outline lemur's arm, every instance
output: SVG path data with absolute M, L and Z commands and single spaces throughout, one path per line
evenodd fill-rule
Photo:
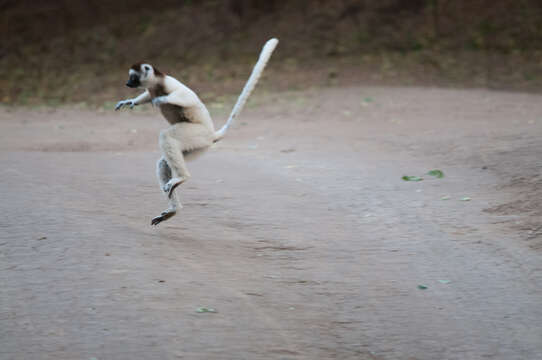
M 147 103 L 151 101 L 151 96 L 149 91 L 145 90 L 144 92 L 135 98 L 132 99 L 122 100 L 117 103 L 114 110 L 118 110 L 124 106 L 129 106 L 131 110 L 134 106 L 143 104 Z
M 134 99 L 131 99 L 134 101 L 135 105 L 139 105 L 147 103 L 151 101 L 151 96 L 149 91 L 147 90 L 144 91 L 144 92 Z

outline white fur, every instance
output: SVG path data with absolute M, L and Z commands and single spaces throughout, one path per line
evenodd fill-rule
M 213 122 L 207 109 L 203 103 L 193 91 L 176 79 L 170 76 L 157 76 L 151 64 L 141 64 L 139 71 L 132 69 L 128 70 L 130 75 L 137 75 L 140 85 L 146 90 L 136 98 L 119 101 L 114 109 L 117 110 L 125 106 L 132 108 L 136 105 L 152 102 L 154 106 L 159 107 L 162 114 L 172 126 L 160 132 L 159 142 L 163 157 L 157 161 L 157 175 L 162 191 L 168 195 L 169 208 L 153 219 L 151 223 L 155 225 L 174 216 L 179 205 L 174 189 L 188 179 L 190 174 L 184 161 L 198 156 L 211 147 L 213 143 L 222 139 L 234 120 L 239 114 L 256 84 L 278 42 L 278 39 L 271 39 L 265 45 L 255 66 L 226 123 L 219 131 L 215 131 Z
M 216 137 L 215 141 L 219 141 L 225 136 L 226 132 L 233 122 L 235 118 L 239 115 L 252 91 L 257 83 L 269 59 L 278 43 L 278 39 L 274 38 L 267 41 L 261 52 L 258 60 L 233 109 L 225 125 L 220 130 L 216 132 Z

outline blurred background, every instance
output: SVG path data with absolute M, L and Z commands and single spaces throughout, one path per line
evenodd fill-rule
M 475 87 L 539 92 L 542 88 L 542 2 L 538 0 L 302 0 L 288 1 L 266 0 L 234 0 L 220 1 L 162 0 L 158 2 L 139 0 L 108 1 L 104 0 L 45 0 L 38 2 L 27 0 L 4 0 L 0 2 L 2 35 L 0 55 L 0 99 L 3 104 L 31 105 L 42 104 L 54 106 L 65 103 L 95 106 L 109 106 L 127 92 L 123 85 L 130 64 L 143 60 L 153 63 L 158 68 L 177 77 L 194 89 L 207 101 L 223 94 L 237 94 L 244 83 L 261 46 L 269 37 L 278 37 L 281 42 L 271 67 L 266 72 L 266 88 L 273 90 L 302 90 L 313 86 L 363 84 Z

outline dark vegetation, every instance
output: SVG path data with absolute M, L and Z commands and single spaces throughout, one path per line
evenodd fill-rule
M 58 1 L 0 0 L 2 35 L 0 54 L 0 101 L 5 104 L 49 104 L 76 103 L 92 105 L 106 105 L 128 93 L 124 86 L 127 70 L 132 63 L 145 60 L 174 75 L 209 99 L 225 93 L 237 93 L 246 79 L 260 47 L 266 39 L 275 36 L 282 40 L 267 75 L 266 87 L 276 90 L 302 89 L 310 86 L 364 84 L 464 86 L 533 91 L 542 90 L 542 2 L 538 0 L 354 0 L 286 1 L 270 0 L 186 1 L 162 0 L 158 2 L 145 1 L 68 0 Z

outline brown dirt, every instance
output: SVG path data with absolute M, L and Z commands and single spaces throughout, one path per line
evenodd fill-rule
M 179 191 L 185 207 L 178 216 L 153 229 L 149 221 L 166 206 L 154 176 L 157 134 L 166 124 L 155 112 L 97 113 L 73 109 L 28 111 L 5 108 L 0 111 L 1 230 L 0 235 L 0 344 L 0 359 L 529 359 L 539 359 L 542 352 L 542 281 L 540 228 L 542 105 L 540 96 L 487 91 L 410 88 L 348 87 L 257 96 L 228 137 L 206 156 L 189 165 L 194 177 Z M 444 171 L 445 178 L 411 182 L 401 180 L 402 175 L 421 175 L 435 167 Z M 196 313 L 201 306 L 216 308 L 217 313 Z M 222 121 L 228 106 L 212 111 Z

